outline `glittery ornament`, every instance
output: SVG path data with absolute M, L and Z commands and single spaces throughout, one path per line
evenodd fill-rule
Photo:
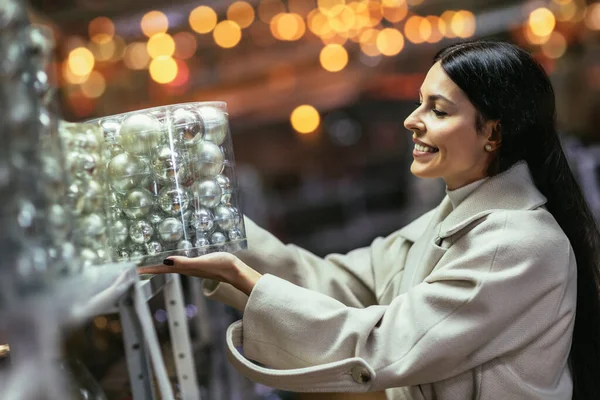
M 239 228 L 231 228 L 227 233 L 229 240 L 234 241 L 239 240 L 243 238 L 243 235 Z
M 93 266 L 93 265 L 97 265 L 99 261 L 97 253 L 93 250 L 88 248 L 82 248 L 79 252 L 79 257 L 83 263 L 83 267 L 86 268 Z
M 143 247 L 136 247 L 132 249 L 130 253 L 130 259 L 134 261 L 138 261 L 146 255 L 146 249 Z
M 186 229 L 190 229 L 193 228 L 194 210 L 194 209 L 190 207 L 183 213 L 182 220 L 183 224 Z
M 192 191 L 195 205 L 197 208 L 201 207 L 205 207 L 212 208 L 216 206 L 220 203 L 222 193 L 222 189 L 214 179 L 205 179 L 205 180 L 194 182 L 191 189 Z
M 154 196 L 148 191 L 144 189 L 133 189 L 126 194 L 123 201 L 123 211 L 130 219 L 135 219 L 143 217 L 149 214 L 154 205 Z
M 112 207 L 108 209 L 107 213 L 109 220 L 114 221 L 120 219 L 124 217 L 124 213 L 123 213 L 121 208 L 116 207 Z
M 129 230 L 128 221 L 121 219 L 117 220 L 114 220 L 111 225 L 110 229 L 110 233 L 112 238 L 113 243 L 118 246 L 124 244 L 127 240 L 129 236 Z
M 139 159 L 126 153 L 121 153 L 112 158 L 108 165 L 107 173 L 110 184 L 117 191 L 123 193 L 140 185 L 142 181 L 148 174 L 145 164 Z
M 78 179 L 84 179 L 93 176 L 96 168 L 96 160 L 91 154 L 75 152 L 70 152 L 67 156 L 65 161 L 71 177 Z
M 160 192 L 158 198 L 158 204 L 162 211 L 169 215 L 176 215 L 184 211 L 188 208 L 190 201 L 188 192 L 185 189 L 176 187 L 175 188 L 169 187 L 164 187 Z
M 93 132 L 86 132 L 84 133 L 78 133 L 74 135 L 71 140 L 71 145 L 75 148 L 81 150 L 85 153 L 90 154 L 94 153 L 98 150 L 99 146 L 98 138 L 96 136 Z
M 202 128 L 203 128 L 201 122 L 193 112 L 184 108 L 179 108 L 174 111 L 172 117 L 172 122 L 175 139 L 184 143 L 184 145 L 188 145 L 196 143 L 203 139 Z
M 146 244 L 146 250 L 148 255 L 156 255 L 162 252 L 162 246 L 159 242 L 153 241 L 152 241 Z
M 235 227 L 237 217 L 235 213 L 231 207 L 220 205 L 214 209 L 214 214 L 215 222 L 220 229 L 224 231 L 228 231 Z
M 151 224 L 155 225 L 161 222 L 165 217 L 161 212 L 160 212 L 155 211 L 150 213 L 147 219 Z
M 221 201 L 222 204 L 230 204 L 233 190 L 230 180 L 227 176 L 221 174 L 217 174 L 214 178 L 217 183 L 221 188 L 222 192 Z
M 84 212 L 102 211 L 104 204 L 104 190 L 100 183 L 95 180 L 90 180 L 83 196 L 84 200 Z
M 94 237 L 102 235 L 106 232 L 106 229 L 103 217 L 98 214 L 89 214 L 82 218 L 78 222 L 79 228 L 81 233 L 86 236 Z
M 190 250 L 194 247 L 192 243 L 190 241 L 183 239 L 185 240 L 181 240 L 177 243 L 177 247 L 175 247 L 179 250 Z
M 171 182 L 186 182 L 189 178 L 189 172 L 188 167 L 184 162 L 184 158 L 180 152 L 172 149 L 169 145 L 163 145 L 157 149 L 156 155 L 152 163 L 152 170 L 155 177 L 162 183 Z
M 219 246 L 224 245 L 226 241 L 227 243 L 227 238 L 223 233 L 219 232 L 215 232 L 211 235 L 210 240 L 211 244 Z
M 162 241 L 167 242 L 178 242 L 183 237 L 184 231 L 182 223 L 178 219 L 170 217 L 162 221 L 158 226 L 158 235 Z
M 226 137 L 228 131 L 228 127 L 226 115 L 218 108 L 207 106 L 205 106 L 198 109 L 198 114 L 200 115 L 205 131 L 204 139 L 217 145 L 221 145 Z
M 202 248 L 210 246 L 210 242 L 209 239 L 204 236 L 198 236 L 195 241 L 194 245 L 195 247 Z
M 159 143 L 162 135 L 160 122 L 154 117 L 149 114 L 132 114 L 124 120 L 120 127 L 119 138 L 120 145 L 129 153 L 140 156 L 149 156 L 153 150 Z
M 151 224 L 146 221 L 142 220 L 138 220 L 131 223 L 129 230 L 129 236 L 132 241 L 137 244 L 142 244 L 147 243 L 151 240 L 154 230 Z
M 197 144 L 194 149 L 195 154 L 192 156 L 193 160 L 192 165 L 193 171 L 201 177 L 207 177 L 214 176 L 222 171 L 224 160 L 224 155 L 220 148 L 213 143 L 204 141 Z
M 214 216 L 210 210 L 205 208 L 198 208 L 195 212 L 193 220 L 193 224 L 196 230 L 200 232 L 206 232 L 204 233 L 211 232 L 214 228 L 215 223 L 214 220 Z
M 114 119 L 107 119 L 101 121 L 100 125 L 104 133 L 105 138 L 107 138 L 107 139 L 116 137 L 119 131 L 121 125 L 119 121 Z

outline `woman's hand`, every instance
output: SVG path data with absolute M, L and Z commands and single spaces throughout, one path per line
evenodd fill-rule
M 231 284 L 239 290 L 249 295 L 256 283 L 262 275 L 248 266 L 238 258 L 232 254 L 223 252 L 217 252 L 194 258 L 190 258 L 178 256 L 172 256 L 165 259 L 163 265 L 156 265 L 136 268 L 139 274 L 151 274 L 176 273 L 224 282 Z

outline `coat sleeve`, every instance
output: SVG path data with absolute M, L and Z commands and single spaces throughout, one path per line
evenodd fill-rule
M 556 316 L 567 285 L 574 282 L 574 261 L 568 240 L 553 221 L 537 223 L 540 230 L 536 235 L 522 228 L 519 217 L 511 219 L 502 211 L 477 226 L 451 246 L 438 266 L 425 281 L 395 298 L 389 306 L 372 306 L 362 309 L 350 307 L 325 295 L 313 292 L 271 275 L 263 275 L 252 292 L 243 319 L 243 324 L 236 327 L 242 343 L 244 356 L 274 370 L 245 364 L 236 348 L 229 346 L 230 359 L 244 374 L 260 382 L 287 390 L 339 390 L 335 384 L 345 381 L 344 391 L 363 391 L 421 384 L 447 379 L 522 346 L 551 327 L 568 333 L 574 315 Z
M 334 254 L 321 258 L 306 250 L 292 244 L 285 245 L 270 233 L 259 227 L 251 219 L 245 218 L 245 223 L 249 249 L 235 253 L 242 261 L 262 274 L 268 273 L 300 286 L 336 299 L 347 306 L 362 307 L 376 304 L 379 296 L 378 290 L 383 289 L 382 282 L 388 282 L 403 273 L 405 258 L 413 242 L 423 233 L 434 209 L 405 227 L 384 238 L 376 238 L 370 246 L 352 251 L 345 255 Z M 205 296 L 223 302 L 243 311 L 248 297 L 228 284 L 206 280 L 203 285 Z

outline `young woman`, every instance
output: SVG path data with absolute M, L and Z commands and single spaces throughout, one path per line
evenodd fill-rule
M 244 375 L 267 385 L 291 391 L 362 392 L 386 389 L 388 399 L 580 399 L 600 399 L 600 315 L 598 259 L 599 232 L 564 156 L 556 131 L 554 94 L 547 75 L 528 53 L 510 44 L 490 42 L 465 42 L 441 50 L 421 87 L 417 109 L 404 121 L 415 143 L 411 172 L 421 178 L 444 178 L 448 193 L 439 206 L 388 237 L 376 239 L 370 247 L 322 259 L 292 245 L 285 245 L 246 219 L 250 250 L 234 254 L 217 253 L 193 259 L 169 257 L 163 266 L 140 268 L 143 273 L 176 272 L 205 278 L 206 294 L 245 311 L 243 318 L 228 329 L 228 357 Z

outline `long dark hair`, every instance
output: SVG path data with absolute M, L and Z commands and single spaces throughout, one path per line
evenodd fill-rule
M 491 163 L 489 175 L 494 175 L 507 169 L 520 160 L 525 160 L 529 166 L 536 186 L 547 198 L 547 207 L 569 239 L 575 253 L 577 264 L 577 302 L 573 341 L 569 357 L 569 362 L 573 379 L 573 400 L 600 399 L 600 301 L 599 288 L 600 234 L 595 220 L 570 169 L 556 129 L 556 112 L 554 92 L 548 77 L 543 69 L 528 52 L 508 43 L 479 41 L 471 41 L 452 45 L 440 51 L 434 58 L 434 63 L 439 61 L 444 71 L 466 94 L 480 115 L 480 121 L 499 120 L 501 142 L 495 162 Z

